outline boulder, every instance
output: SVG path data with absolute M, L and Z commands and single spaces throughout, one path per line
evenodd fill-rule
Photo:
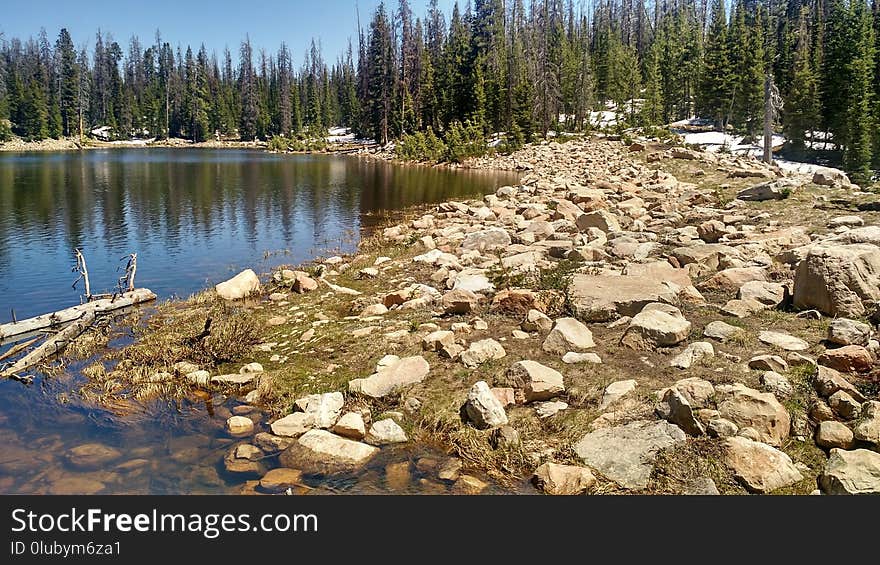
M 684 351 L 675 357 L 670 362 L 670 366 L 682 369 L 688 369 L 702 360 L 714 357 L 714 349 L 710 343 L 706 342 L 695 342 L 687 346 Z
M 480 429 L 491 428 L 507 424 L 508 420 L 506 413 L 502 404 L 489 388 L 488 384 L 484 381 L 479 381 L 472 386 L 468 393 L 465 407 L 468 417 L 475 426 Z
M 760 376 L 760 381 L 766 391 L 772 393 L 781 398 L 787 398 L 793 395 L 794 391 L 793 386 L 785 376 L 773 371 L 766 371 Z
M 820 422 L 816 429 L 815 438 L 816 444 L 820 447 L 828 449 L 836 448 L 849 449 L 853 446 L 854 440 L 854 434 L 847 426 L 837 421 L 830 420 Z
M 827 340 L 832 343 L 845 346 L 850 345 L 858 345 L 863 346 L 867 345 L 872 333 L 871 327 L 865 323 L 845 318 L 838 318 L 833 320 L 829 323 L 828 330 Z
M 851 182 L 845 172 L 838 169 L 823 167 L 816 170 L 812 178 L 813 183 L 821 186 L 844 187 L 851 187 Z
M 850 420 L 859 417 L 861 410 L 861 404 L 846 392 L 842 390 L 838 390 L 828 398 L 828 403 L 835 414 L 846 420 Z
M 364 441 L 371 445 L 378 446 L 406 442 L 408 439 L 403 429 L 391 418 L 387 418 L 373 423 L 367 433 Z
M 70 449 L 66 452 L 65 457 L 67 462 L 70 466 L 80 470 L 97 470 L 105 467 L 110 463 L 117 460 L 122 457 L 122 452 L 115 448 L 99 443 L 88 443 Z
M 270 426 L 272 433 L 277 436 L 294 438 L 302 435 L 314 427 L 312 418 L 308 415 L 302 412 L 295 412 L 273 422 Z
M 733 470 L 734 475 L 750 492 L 759 493 L 768 493 L 777 489 L 791 485 L 803 480 L 803 477 L 788 455 L 764 443 L 737 436 L 728 438 L 724 442 L 724 463 Z
M 847 451 L 840 449 L 832 449 L 827 463 L 822 474 L 818 479 L 819 484 L 825 494 L 880 494 L 880 453 L 862 449 Z
M 776 355 L 769 355 L 765 354 L 756 356 L 750 359 L 748 363 L 748 368 L 756 370 L 767 371 L 784 372 L 788 371 L 788 363 L 782 358 Z
M 318 282 L 312 278 L 305 271 L 293 271 L 294 276 L 292 285 L 292 289 L 296 292 L 301 294 L 313 291 L 318 289 Z
M 279 456 L 279 461 L 283 466 L 296 469 L 300 469 L 306 472 L 341 471 L 350 471 L 361 467 L 379 452 L 378 448 L 363 443 L 340 437 L 325 430 L 310 430 L 303 435 L 292 445 L 282 452 Z
M 738 383 L 733 385 L 717 386 L 716 391 L 720 393 L 723 399 L 718 406 L 719 416 L 731 421 L 737 425 L 740 429 L 750 427 L 756 431 L 760 440 L 774 446 L 781 446 L 790 433 L 791 422 L 789 413 L 778 401 L 772 393 L 762 393 Z
M 505 386 L 511 386 L 522 391 L 525 401 L 548 400 L 564 392 L 565 389 L 563 375 L 555 370 L 532 360 L 524 360 L 516 363 L 509 368 L 501 383 L 496 383 Z
M 865 372 L 870 370 L 873 366 L 873 358 L 870 352 L 864 347 L 857 345 L 849 345 L 827 350 L 816 360 L 820 365 L 832 368 L 832 369 L 845 372 Z
M 617 381 L 610 384 L 605 388 L 602 398 L 599 404 L 599 411 L 604 410 L 624 396 L 635 390 L 638 381 L 631 379 L 627 380 Z
M 569 295 L 576 318 L 587 322 L 609 321 L 621 316 L 633 316 L 642 310 L 647 304 L 655 302 L 675 303 L 680 285 L 646 277 L 631 275 L 600 275 L 574 274 L 569 286 Z
M 464 289 L 460 288 L 447 292 L 440 300 L 446 314 L 467 314 L 475 312 L 478 306 L 479 298 L 475 293 Z
M 439 351 L 452 345 L 455 343 L 455 337 L 454 332 L 446 330 L 437 330 L 426 335 L 422 340 L 422 348 L 427 351 Z
M 703 336 L 717 340 L 721 342 L 726 342 L 736 337 L 744 335 L 744 331 L 740 328 L 726 323 L 722 321 L 713 321 L 706 325 L 703 331 Z
M 606 233 L 619 232 L 621 228 L 616 216 L 605 210 L 600 209 L 595 211 L 585 213 L 580 215 L 576 221 L 577 228 L 582 232 L 586 232 L 590 228 L 596 228 Z
M 829 397 L 838 391 L 843 390 L 858 402 L 864 402 L 866 399 L 858 389 L 843 377 L 837 370 L 819 365 L 817 369 L 814 381 L 814 386 L 819 394 L 825 397 Z
M 657 454 L 660 450 L 671 446 L 686 439 L 685 433 L 679 427 L 664 421 L 635 421 L 624 425 L 599 429 L 583 436 L 574 446 L 575 453 L 584 463 L 627 489 L 643 489 L 647 486 Z
M 430 368 L 426 360 L 420 356 L 413 356 L 400 359 L 387 366 L 383 367 L 374 374 L 367 378 L 360 378 L 349 381 L 349 391 L 374 398 L 381 398 L 399 391 L 409 386 L 423 381 L 428 375 Z
M 654 347 L 666 347 L 676 345 L 687 339 L 691 328 L 691 323 L 687 321 L 678 309 L 670 305 L 658 303 L 652 303 L 644 307 L 642 311 L 635 315 L 621 340 L 621 344 L 634 349 L 650 349 Z
M 238 300 L 260 290 L 260 280 L 252 269 L 246 269 L 234 277 L 215 286 L 215 289 L 219 297 L 226 300 Z
M 562 361 L 567 364 L 579 364 L 584 363 L 601 364 L 602 362 L 601 358 L 596 353 L 584 353 L 568 352 L 562 357 Z
M 322 394 L 313 394 L 299 399 L 295 401 L 295 405 L 307 415 L 311 420 L 313 427 L 325 429 L 331 427 L 339 417 L 342 408 L 344 404 L 344 398 L 341 392 L 333 392 Z
M 577 466 L 556 464 L 551 462 L 547 462 L 538 467 L 535 471 L 532 480 L 536 487 L 546 494 L 555 495 L 579 495 L 590 489 L 596 482 L 594 475 L 589 469 Z
M 880 445 L 880 401 L 869 401 L 862 404 L 861 417 L 854 427 L 854 435 L 855 439 L 872 444 L 876 447 Z
M 506 356 L 506 352 L 499 342 L 493 339 L 489 338 L 471 343 L 468 349 L 461 353 L 460 359 L 465 366 L 469 368 L 475 368 L 491 360 L 500 359 Z
M 705 434 L 705 430 L 702 424 L 696 416 L 688 399 L 674 387 L 673 387 L 668 389 L 663 398 L 669 410 L 669 414 L 666 419 L 676 425 L 689 435 L 698 436 Z
M 581 352 L 590 348 L 595 347 L 591 331 L 582 323 L 574 318 L 561 318 L 556 320 L 552 329 L 547 336 L 542 344 L 542 348 L 545 352 L 559 355 L 563 355 L 568 351 Z
M 253 433 L 254 429 L 254 423 L 251 419 L 244 416 L 232 416 L 226 420 L 226 429 L 231 436 L 238 437 L 248 435 Z
M 737 194 L 737 199 L 747 201 L 781 200 L 787 198 L 794 187 L 790 182 L 783 182 L 788 179 L 779 179 L 781 180 L 763 182 L 748 188 L 740 190 Z
M 864 302 L 868 300 L 880 300 L 880 248 L 870 244 L 859 244 L 839 245 L 830 244 L 812 246 L 805 258 L 799 263 L 795 273 L 793 298 L 795 307 L 803 309 L 815 309 L 830 316 L 859 317 L 866 313 Z
M 476 269 L 464 269 L 456 275 L 453 287 L 454 291 L 460 290 L 475 293 L 493 292 L 495 288 L 494 284 L 490 281 L 484 271 Z
M 281 467 L 269 471 L 260 479 L 259 486 L 260 490 L 273 494 L 282 493 L 289 489 L 303 486 L 303 474 L 300 470 Z
M 255 446 L 248 444 L 241 444 L 230 449 L 224 457 L 224 464 L 226 471 L 237 475 L 256 476 L 262 476 L 265 472 L 265 468 L 261 460 L 264 454 L 260 449 Z
M 493 228 L 474 232 L 472 232 L 466 235 L 461 244 L 461 248 L 465 250 L 487 251 L 499 248 L 505 248 L 511 244 L 511 240 L 510 236 L 506 230 L 499 228 Z
M 767 270 L 761 267 L 735 267 L 722 270 L 712 276 L 700 284 L 700 288 L 704 290 L 725 291 L 731 292 L 736 290 L 747 284 L 757 282 L 766 282 L 767 278 Z
M 753 301 L 758 302 L 768 307 L 777 307 L 786 300 L 787 290 L 784 285 L 777 283 L 762 281 L 752 281 L 743 284 L 740 288 L 737 295 L 738 299 L 745 301 Z
M 554 321 L 545 314 L 535 309 L 530 309 L 527 314 L 525 320 L 522 322 L 521 327 L 524 331 L 531 332 L 535 331 L 546 332 L 544 333 L 551 331 Z
M 351 439 L 358 440 L 363 439 L 366 433 L 366 427 L 362 415 L 356 412 L 348 412 L 340 417 L 332 428 L 332 432 L 338 435 Z
M 758 335 L 758 340 L 768 345 L 771 345 L 787 351 L 803 351 L 809 349 L 809 344 L 805 341 L 801 339 L 784 333 L 772 331 L 761 331 Z

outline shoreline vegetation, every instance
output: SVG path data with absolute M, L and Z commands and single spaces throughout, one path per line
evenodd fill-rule
M 874 339 L 870 298 L 838 301 L 847 267 L 821 268 L 838 256 L 853 265 L 875 261 L 877 234 L 878 200 L 832 169 L 809 175 L 789 173 L 751 158 L 700 151 L 669 144 L 593 137 L 531 144 L 514 153 L 466 160 L 466 166 L 522 171 L 521 184 L 503 187 L 482 199 L 417 208 L 361 241 L 356 254 L 320 258 L 259 276 L 249 271 L 187 300 L 164 302 L 136 331 L 132 345 L 101 353 L 83 372 L 90 380 L 79 393 L 85 402 L 124 414 L 150 399 L 231 393 L 243 404 L 225 424 L 237 442 L 223 458 L 228 472 L 242 476 L 242 493 L 265 493 L 272 474 L 355 472 L 379 451 L 401 445 L 431 445 L 446 453 L 445 460 L 417 461 L 384 472 L 418 476 L 422 492 L 482 492 L 490 483 L 519 490 L 528 479 L 544 493 L 747 493 L 876 492 L 878 408 L 874 363 L 880 346 Z M 259 453 L 260 472 L 254 477 L 253 453 Z

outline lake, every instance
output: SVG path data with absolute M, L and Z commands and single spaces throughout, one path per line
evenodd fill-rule
M 323 254 L 353 251 L 361 234 L 389 213 L 413 205 L 477 196 L 518 180 L 515 174 L 399 166 L 352 156 L 312 155 L 277 155 L 259 151 L 188 149 L 117 149 L 80 152 L 0 154 L 0 323 L 10 321 L 13 308 L 18 319 L 78 304 L 82 288 L 73 289 L 73 250 L 80 247 L 87 258 L 93 293 L 113 289 L 121 273 L 120 257 L 138 252 L 137 286 L 150 288 L 162 298 L 185 297 L 249 267 L 264 274 L 279 264 L 297 264 Z M 245 479 L 225 472 L 222 458 L 233 442 L 222 426 L 240 400 L 221 395 L 181 402 L 157 402 L 136 417 L 116 418 L 69 395 L 89 360 L 72 363 L 55 376 L 39 378 L 30 387 L 14 381 L 0 381 L 0 493 L 134 493 L 143 494 L 236 493 Z M 420 485 L 417 470 L 405 486 L 385 476 L 385 465 L 433 454 L 425 447 L 411 446 L 385 450 L 363 472 L 351 476 L 305 479 L 319 492 L 436 492 L 437 484 Z M 69 450 L 94 444 L 77 457 Z

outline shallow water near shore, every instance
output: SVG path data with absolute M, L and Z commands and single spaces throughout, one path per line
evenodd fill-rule
M 415 205 L 478 196 L 517 180 L 518 174 L 401 166 L 355 157 L 324 155 L 275 155 L 259 151 L 194 149 L 119 149 L 82 152 L 0 154 L 0 323 L 10 321 L 13 308 L 18 319 L 78 304 L 82 288 L 72 289 L 73 248 L 81 248 L 88 262 L 93 292 L 111 291 L 121 273 L 119 258 L 131 252 L 138 252 L 137 286 L 151 288 L 160 298 L 185 297 L 249 267 L 262 274 L 279 264 L 298 264 L 317 256 L 354 250 L 360 237 L 386 213 Z M 223 455 L 241 439 L 230 438 L 222 427 L 240 400 L 219 395 L 180 403 L 153 403 L 139 413 L 121 418 L 83 405 L 68 394 L 87 362 L 74 363 L 57 376 L 39 378 L 29 387 L 13 381 L 0 382 L 0 493 L 97 493 L 178 494 L 238 493 L 247 477 L 229 475 L 223 467 Z M 448 490 L 448 485 L 428 480 L 415 464 L 420 457 L 443 457 L 426 446 L 386 449 L 358 474 L 338 477 L 305 476 L 313 492 L 376 493 L 384 492 L 433 493 Z M 71 460 L 69 449 L 94 442 L 113 449 L 100 464 Z M 384 469 L 388 463 L 410 461 L 409 469 L 390 477 Z M 123 334 L 110 344 L 118 346 L 131 338 Z M 271 456 L 264 461 L 268 469 L 278 464 Z M 269 429 L 264 420 L 257 428 Z

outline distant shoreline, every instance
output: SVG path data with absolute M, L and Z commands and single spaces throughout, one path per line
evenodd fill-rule
M 76 140 L 71 138 L 64 139 L 49 139 L 37 141 L 28 141 L 16 140 L 0 143 L 0 153 L 27 152 L 49 152 L 74 151 L 100 149 L 182 148 L 187 149 L 197 148 L 212 149 L 268 149 L 268 143 L 264 141 L 247 142 L 243 141 L 209 141 L 194 143 L 184 139 L 174 138 L 168 140 L 156 141 L 138 140 L 119 142 L 107 142 L 87 139 L 83 145 Z M 299 153 L 348 153 L 369 147 L 361 144 L 335 143 L 328 145 L 328 148 L 322 151 L 296 152 Z

